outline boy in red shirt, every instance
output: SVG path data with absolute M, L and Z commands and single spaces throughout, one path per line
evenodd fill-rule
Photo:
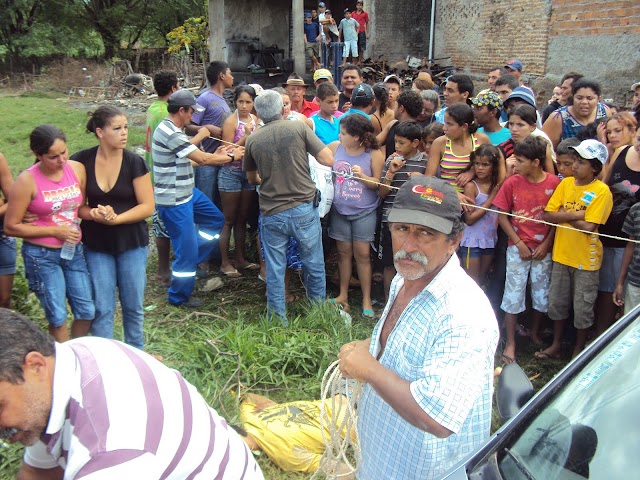
M 531 284 L 531 298 L 534 311 L 532 316 L 531 337 L 533 342 L 540 343 L 539 329 L 542 319 L 548 308 L 548 297 L 552 266 L 551 251 L 555 230 L 545 224 L 500 214 L 498 218 L 499 224 L 510 240 L 506 256 L 507 268 L 505 286 L 501 309 L 505 312 L 506 342 L 502 357 L 503 363 L 511 363 L 515 361 L 515 341 L 517 316 L 526 310 L 525 296 L 529 279 Z M 546 205 L 560 181 L 557 176 L 549 174 L 543 170 L 547 145 L 545 141 L 538 137 L 530 136 L 515 144 L 516 173 L 508 178 L 501 187 L 493 203 L 497 207 L 502 211 L 533 219 L 542 219 Z
M 356 11 L 352 13 L 352 17 L 359 23 L 358 34 L 358 58 L 357 65 L 362 65 L 362 61 L 364 57 L 364 53 L 366 49 L 367 39 L 369 36 L 369 16 L 367 12 L 363 10 L 363 1 L 356 1 Z

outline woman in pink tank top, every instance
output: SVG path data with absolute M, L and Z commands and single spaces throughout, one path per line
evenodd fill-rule
M 65 298 L 69 301 L 74 317 L 71 333 L 74 337 L 87 335 L 94 313 L 94 308 L 89 277 L 80 242 L 81 234 L 77 225 L 79 208 L 84 203 L 85 181 L 85 167 L 77 162 L 69 161 L 65 135 L 56 126 L 42 125 L 34 129 L 30 136 L 30 146 L 36 158 L 35 164 L 19 175 L 11 190 L 10 201 L 5 217 L 5 234 L 24 239 L 22 250 L 26 275 L 30 288 L 40 300 L 49 324 L 49 332 L 59 343 L 68 340 L 69 334 L 66 324 L 67 312 Z M 77 245 L 72 260 L 61 259 L 60 250 L 66 241 Z M 34 219 L 23 224 L 26 215 Z

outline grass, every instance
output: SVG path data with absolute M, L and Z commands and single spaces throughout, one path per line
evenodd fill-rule
M 152 247 L 148 269 L 148 281 L 145 302 L 145 337 L 147 350 L 163 356 L 167 366 L 179 370 L 188 381 L 195 385 L 209 403 L 232 424 L 238 419 L 237 398 L 229 390 L 237 390 L 238 381 L 251 390 L 279 402 L 319 398 L 321 379 L 328 365 L 335 359 L 339 347 L 350 340 L 368 338 L 375 323 L 354 315 L 352 326 L 347 326 L 334 309 L 326 305 L 310 308 L 301 300 L 288 307 L 290 325 L 285 328 L 267 321 L 264 316 L 265 286 L 251 273 L 241 279 L 230 281 L 219 291 L 197 294 L 206 302 L 200 315 L 192 315 L 168 305 L 166 299 L 166 288 L 156 281 L 156 257 Z M 54 123 L 66 133 L 69 151 L 73 152 L 96 144 L 95 138 L 84 131 L 86 113 L 70 107 L 64 98 L 52 98 L 48 95 L 24 95 L 20 96 L 0 96 L 0 150 L 7 158 L 14 176 L 34 162 L 28 147 L 28 135 L 34 127 L 43 123 Z M 39 302 L 29 291 L 24 279 L 22 261 L 19 257 L 12 304 L 15 309 L 35 320 L 45 329 L 46 324 Z M 558 361 L 542 364 L 531 360 L 534 348 L 521 341 L 518 358 L 528 375 L 534 377 L 534 384 L 538 389 L 561 368 L 563 362 Z M 22 455 L 22 447 L 0 445 L 0 479 L 14 478 Z M 280 480 L 304 479 L 307 475 L 283 472 L 273 465 L 264 454 L 258 460 L 267 479 Z M 130 147 L 143 146 L 144 129 L 134 125 L 130 130 Z M 350 301 L 353 313 L 359 311 L 359 291 L 352 289 Z M 299 280 L 295 278 L 292 292 L 304 299 L 304 291 Z M 121 321 L 116 318 L 116 338 L 122 338 Z M 219 355 L 207 341 L 211 342 L 221 351 L 231 355 Z M 494 420 L 494 430 L 499 424 L 496 416 Z
M 0 110 L 2 114 L 0 120 L 0 150 L 7 159 L 11 172 L 15 176 L 33 163 L 34 157 L 29 148 L 29 135 L 36 126 L 43 124 L 54 124 L 66 134 L 69 153 L 73 154 L 79 150 L 93 146 L 97 144 L 97 140 L 94 135 L 86 132 L 85 127 L 87 119 L 87 112 L 69 107 L 66 97 L 62 96 L 34 94 L 24 94 L 13 96 L 0 96 Z M 143 126 L 131 125 L 129 133 L 129 146 L 144 146 L 145 130 Z

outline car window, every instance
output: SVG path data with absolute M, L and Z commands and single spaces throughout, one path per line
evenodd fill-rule
M 521 432 L 499 455 L 499 467 L 505 479 L 527 479 L 554 480 L 627 478 L 631 472 L 639 472 L 640 465 L 640 320 L 635 320 L 590 362 L 574 376 Z

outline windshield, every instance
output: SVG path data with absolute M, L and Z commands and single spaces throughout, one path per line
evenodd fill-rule
M 634 477 L 640 469 L 640 320 L 635 320 L 556 394 L 554 399 L 545 405 L 536 417 L 506 449 L 500 452 L 500 469 L 505 479 L 549 480 L 560 479 L 605 479 Z

